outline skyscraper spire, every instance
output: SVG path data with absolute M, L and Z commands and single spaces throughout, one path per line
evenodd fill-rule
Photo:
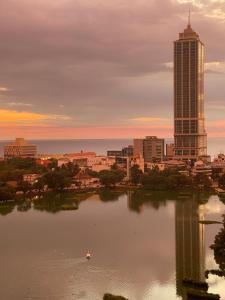
M 191 11 L 189 6 L 188 22 L 188 27 L 191 27 Z

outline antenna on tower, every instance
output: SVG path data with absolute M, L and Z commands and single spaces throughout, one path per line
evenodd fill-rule
M 189 9 L 188 20 L 188 27 L 192 26 L 191 25 L 191 10 L 189 5 Z

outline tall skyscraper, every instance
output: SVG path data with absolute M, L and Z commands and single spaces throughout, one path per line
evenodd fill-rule
M 192 29 L 190 22 L 190 14 L 187 27 L 184 32 L 179 34 L 179 39 L 174 42 L 174 128 L 175 150 L 175 157 L 179 159 L 190 160 L 196 160 L 199 156 L 207 155 L 207 136 L 205 131 L 204 118 L 204 45 L 201 41 L 198 34 Z

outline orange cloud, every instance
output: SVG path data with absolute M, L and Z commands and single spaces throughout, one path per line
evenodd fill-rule
M 12 91 L 10 89 L 6 87 L 0 86 L 0 92 L 7 92 Z
M 148 117 L 137 117 L 139 118 L 134 118 L 130 120 L 142 123 L 146 123 L 161 122 L 166 122 L 171 120 L 167 118 Z
M 70 117 L 62 115 L 61 115 L 41 114 L 29 112 L 24 111 L 20 112 L 13 110 L 0 109 L 0 123 L 5 123 L 5 122 L 9 123 L 20 122 L 24 122 L 28 121 L 35 122 L 39 121 L 56 120 L 68 120 L 71 118 Z
M 207 121 L 207 125 L 210 127 L 219 127 L 217 128 L 225 127 L 225 120 L 210 120 L 212 121 Z
M 13 138 L 17 136 L 21 136 L 28 139 L 80 139 L 91 138 L 95 139 L 114 138 L 124 138 L 143 137 L 149 135 L 156 135 L 160 137 L 172 137 L 173 132 L 171 126 L 145 126 L 117 127 L 92 127 L 94 128 L 86 127 L 79 128 L 73 127 L 47 126 L 40 126 L 38 124 L 31 126 L 20 124 L 10 124 L 12 125 L 7 127 L 5 123 L 4 126 L 0 125 L 0 135 L 2 139 L 8 139 Z

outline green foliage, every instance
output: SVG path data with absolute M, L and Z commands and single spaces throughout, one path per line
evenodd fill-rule
M 58 164 L 58 163 L 57 159 L 51 158 L 51 160 L 50 158 L 51 162 L 48 166 L 49 169 L 53 169 L 54 167 L 54 169 L 57 168 Z
M 135 165 L 131 167 L 131 182 L 134 184 L 139 184 L 141 181 L 141 177 L 143 173 L 140 169 L 139 165 Z
M 148 172 L 148 173 L 142 175 L 141 178 L 141 183 L 142 183 L 144 187 L 153 190 L 171 190 L 189 187 L 192 186 L 192 178 L 185 175 L 180 174 L 176 171 L 172 170 L 159 171 L 158 169 L 154 169 L 149 171 Z
M 32 186 L 29 182 L 25 181 L 22 181 L 18 182 L 18 185 L 17 190 L 19 191 L 23 191 L 24 193 L 29 192 L 32 190 Z
M 115 296 L 111 294 L 107 294 L 109 293 L 106 294 L 103 296 L 103 300 L 128 300 L 128 299 L 121 296 Z
M 214 256 L 215 260 L 219 267 L 219 269 L 217 270 L 213 270 L 206 272 L 208 273 L 215 274 L 221 277 L 225 277 L 225 216 L 224 214 L 223 227 L 218 233 L 215 237 L 215 240 L 213 245 L 211 245 L 211 249 L 215 250 L 214 251 Z
M 220 178 L 219 176 L 218 182 L 220 187 L 225 188 L 225 174 L 223 174 Z
M 94 178 L 98 178 L 99 177 L 99 173 L 88 168 L 87 170 L 86 168 L 86 174 L 87 174 L 92 177 Z
M 45 182 L 48 186 L 50 188 L 56 191 L 58 190 L 61 191 L 65 188 L 70 186 L 72 182 L 72 177 L 70 176 L 70 172 L 68 172 L 68 170 L 61 168 L 63 169 L 53 171 L 46 174 L 43 176 Z
M 209 176 L 204 175 L 206 174 L 199 174 L 201 173 L 198 174 L 195 176 L 193 181 L 196 186 L 203 186 L 205 188 L 210 188 L 212 185 L 212 183 L 208 177 Z
M 118 165 L 115 163 L 111 166 L 111 170 L 118 170 Z
M 24 172 L 24 171 L 17 169 L 13 170 L 4 170 L 0 172 L 0 181 L 4 182 L 11 181 L 17 181 L 22 180 Z
M 116 185 L 114 184 L 121 182 L 125 175 L 123 171 L 119 170 L 103 170 L 99 172 L 99 177 L 101 184 L 107 187 L 114 186 Z
M 14 157 L 16 158 L 13 158 L 7 161 L 7 164 L 13 168 L 16 169 L 31 169 L 36 167 L 36 163 L 35 159 L 31 158 L 20 158 Z
M 13 211 L 15 207 L 15 202 L 12 202 L 8 203 L 10 202 L 6 203 L 2 202 L 0 204 L 0 215 L 4 216 L 10 214 L 12 211 L 13 213 Z
M 213 168 L 212 171 L 212 175 L 211 176 L 213 180 L 219 180 L 220 176 L 220 172 L 221 174 L 223 172 L 223 168 L 218 168 L 220 169 L 215 168 L 217 169 Z
M 39 177 L 41 178 L 37 178 L 39 179 L 34 183 L 33 188 L 39 190 L 39 191 L 43 190 L 46 184 L 46 179 L 43 177 Z
M 5 201 L 14 199 L 14 189 L 9 187 L 0 187 L 0 201 Z
M 74 164 L 71 162 L 67 163 L 69 164 L 63 165 L 61 169 L 57 169 L 63 171 L 66 176 L 71 176 L 71 177 L 75 176 L 79 173 L 80 169 L 78 165 Z
M 33 173 L 42 174 L 48 170 L 43 166 L 39 165 L 37 165 L 35 159 L 29 158 L 12 158 L 12 159 L 5 161 L 0 162 L 0 181 L 4 182 L 11 181 L 22 181 L 24 173 L 25 174 Z

